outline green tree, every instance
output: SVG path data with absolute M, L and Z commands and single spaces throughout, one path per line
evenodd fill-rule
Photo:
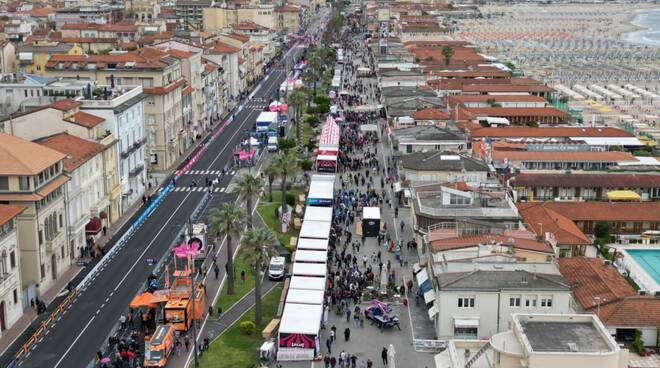
M 214 208 L 209 211 L 209 221 L 213 232 L 226 235 L 227 241 L 227 268 L 228 294 L 235 294 L 233 254 L 233 247 L 232 240 L 238 237 L 244 226 L 245 213 L 232 202 L 227 202 L 220 208 Z
M 296 138 L 296 142 L 298 146 L 300 143 L 300 120 L 303 114 L 303 109 L 306 104 L 307 100 L 307 94 L 303 90 L 299 90 L 291 94 L 288 101 L 289 105 L 294 108 L 295 120 Z
M 287 210 L 286 198 L 287 180 L 298 172 L 299 168 L 299 163 L 297 158 L 295 154 L 289 153 L 279 152 L 273 159 L 273 163 L 277 169 L 278 175 L 281 181 L 281 201 L 282 213 Z M 281 221 L 281 215 L 280 218 Z
M 276 177 L 278 176 L 279 172 L 277 168 L 273 163 L 273 161 L 270 161 L 268 165 L 265 167 L 264 172 L 267 177 L 268 184 L 269 202 L 273 202 L 272 185 Z
M 450 64 L 451 58 L 452 58 L 454 54 L 454 50 L 452 46 L 448 45 L 444 45 L 446 46 L 443 46 L 441 51 L 443 56 L 445 60 L 445 64 L 448 65 Z
M 246 216 L 248 229 L 253 227 L 252 221 L 253 201 L 254 197 L 258 195 L 263 188 L 263 181 L 260 176 L 255 176 L 248 174 L 244 174 L 238 181 L 238 197 L 246 201 Z
M 310 55 L 307 62 L 306 73 L 310 73 L 313 78 L 313 92 L 310 96 L 316 96 L 316 83 L 319 77 L 321 66 L 324 64 L 318 52 L 315 52 Z
M 248 253 L 247 262 L 254 273 L 255 287 L 255 319 L 256 325 L 260 325 L 262 317 L 261 314 L 261 285 L 262 273 L 265 269 L 269 261 L 270 257 L 276 254 L 274 246 L 277 240 L 274 233 L 268 228 L 260 227 L 247 230 L 241 239 L 241 245 Z
M 604 221 L 597 221 L 594 227 L 594 235 L 598 238 L 605 239 L 609 239 L 610 232 L 612 227 L 610 222 Z

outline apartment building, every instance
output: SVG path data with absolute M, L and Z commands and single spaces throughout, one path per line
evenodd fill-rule
M 233 24 L 249 21 L 271 29 L 275 29 L 279 30 L 277 17 L 275 11 L 275 6 L 272 4 L 248 4 L 238 7 L 224 7 L 217 3 L 214 7 L 208 7 L 203 9 L 203 30 L 206 32 L 214 32 L 221 31 Z
M 277 30 L 282 33 L 287 34 L 295 34 L 300 31 L 301 23 L 301 9 L 299 6 L 286 4 L 278 7 L 274 9 L 277 19 Z
M 183 24 L 186 29 L 201 30 L 203 23 L 203 10 L 210 7 L 214 4 L 214 0 L 177 0 L 175 4 L 176 16 Z
M 146 97 L 141 86 L 130 86 L 112 89 L 108 86 L 97 86 L 92 89 L 92 95 L 79 100 L 81 111 L 95 115 L 104 119 L 103 128 L 109 130 L 118 142 L 115 149 L 108 153 L 114 156 L 116 169 L 114 176 L 118 182 L 120 199 L 115 217 L 121 216 L 132 205 L 141 199 L 149 183 L 147 176 L 145 145 L 145 123 L 144 119 L 145 105 L 144 101 Z M 115 220 L 111 215 L 111 223 Z
M 107 55 L 69 56 L 56 56 L 51 58 L 47 65 L 47 74 L 52 75 L 60 75 L 73 78 L 77 77 L 92 80 L 102 85 L 109 85 L 112 89 L 116 86 L 141 86 L 146 95 L 144 108 L 145 122 L 145 133 L 149 166 L 151 170 L 161 171 L 169 168 L 188 146 L 190 132 L 184 127 L 181 98 L 185 82 L 180 61 L 172 57 L 166 52 L 153 48 L 142 48 L 135 52 L 118 53 Z
M 28 305 L 22 301 L 22 290 L 20 268 L 20 252 L 19 248 L 16 221 L 18 216 L 23 213 L 25 207 L 20 206 L 0 204 L 0 337 L 19 319 L 23 312 L 23 305 Z
M 140 23 L 145 24 L 150 24 L 154 22 L 159 16 L 160 12 L 160 5 L 158 1 L 154 0 L 126 0 L 125 3 L 126 8 L 133 19 Z
M 34 141 L 37 143 L 66 155 L 63 165 L 65 174 L 70 177 L 65 189 L 65 199 L 67 207 L 67 218 L 69 237 L 69 245 L 73 253 L 72 257 L 81 257 L 84 253 L 84 248 L 92 246 L 101 234 L 103 227 L 107 226 L 107 209 L 109 205 L 108 195 L 105 191 L 103 165 L 103 153 L 108 147 L 98 143 L 73 136 L 66 133 L 62 133 Z
M 23 73 L 40 75 L 41 76 L 46 75 L 46 65 L 51 56 L 56 55 L 83 55 L 84 51 L 80 46 L 73 44 L 58 42 L 44 42 L 46 43 L 26 44 L 20 45 L 17 51 L 18 57 L 18 70 Z
M 0 157 L 4 158 L 0 163 L 0 201 L 7 204 L 21 206 L 25 209 L 16 219 L 21 267 L 21 286 L 24 291 L 24 300 L 28 300 L 48 290 L 59 276 L 69 268 L 75 252 L 69 246 L 69 238 L 66 229 L 66 221 L 65 184 L 71 179 L 63 172 L 63 162 L 66 156 L 59 152 L 32 142 L 0 132 Z

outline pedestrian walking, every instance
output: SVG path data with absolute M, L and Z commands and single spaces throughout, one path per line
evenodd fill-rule
M 222 315 L 222 308 L 219 304 L 218 309 L 218 320 L 220 320 Z
M 331 341 L 334 342 L 336 338 L 336 331 L 337 329 L 335 325 L 334 324 L 331 328 L 330 335 Z
M 351 311 L 352 310 L 348 309 L 346 311 L 346 322 L 349 323 L 350 321 Z
M 209 319 L 210 318 L 214 317 L 213 316 L 213 312 L 214 310 L 212 305 L 211 304 L 208 308 Z
M 383 347 L 381 354 L 382 361 L 384 366 L 387 366 L 388 364 L 387 358 L 388 356 L 388 349 L 385 347 Z
M 349 327 L 346 327 L 344 331 L 345 342 L 348 342 L 350 339 L 350 332 L 351 332 Z
M 214 267 L 215 279 L 217 280 L 219 277 L 220 270 L 218 266 L 217 265 L 216 263 Z
M 126 316 L 123 314 L 122 313 L 119 319 L 120 325 L 122 330 L 124 330 L 126 327 Z
M 327 354 L 324 358 L 324 366 L 325 368 L 329 368 L 330 366 L 330 358 Z
M 337 359 L 335 357 L 331 357 L 330 360 L 330 364 L 331 368 L 335 368 L 336 367 Z
M 331 338 L 327 338 L 329 339 L 326 339 L 326 345 L 328 352 L 328 354 L 331 354 L 332 339 Z
M 244 270 L 242 270 L 240 276 L 241 283 L 244 283 L 245 281 L 246 275 Z
M 184 338 L 184 345 L 187 352 L 190 351 L 190 338 L 186 335 Z

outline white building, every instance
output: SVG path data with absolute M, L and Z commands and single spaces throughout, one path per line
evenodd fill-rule
M 84 248 L 89 244 L 88 239 L 98 237 L 103 227 L 100 214 L 109 204 L 108 197 L 105 192 L 103 172 L 103 152 L 107 147 L 98 143 L 62 133 L 36 141 L 42 145 L 67 155 L 64 161 L 64 171 L 71 178 L 66 184 L 65 194 L 68 211 L 68 227 L 70 246 L 73 251 L 74 257 L 80 257 Z
M 22 314 L 23 306 L 21 299 L 20 256 L 16 226 L 16 217 L 24 211 L 25 207 L 0 204 L 0 336 L 18 320 Z
M 81 110 L 105 119 L 104 128 L 109 131 L 118 139 L 117 154 L 119 173 L 119 180 L 121 187 L 120 213 L 124 213 L 132 204 L 141 199 L 147 185 L 147 175 L 145 164 L 144 134 L 145 130 L 144 117 L 144 96 L 142 86 L 129 87 L 123 86 L 114 88 L 99 86 L 96 90 L 105 91 L 106 95 L 101 94 L 99 98 L 81 100 L 82 104 Z
M 436 333 L 439 338 L 465 338 L 469 339 L 488 338 L 497 333 L 507 330 L 511 327 L 511 313 L 571 313 L 571 290 L 557 270 L 551 274 L 536 273 L 518 269 L 519 270 L 479 270 L 463 272 L 453 272 L 441 273 L 436 276 L 436 283 L 432 297 L 425 295 L 426 301 L 434 303 L 430 313 L 435 320 Z

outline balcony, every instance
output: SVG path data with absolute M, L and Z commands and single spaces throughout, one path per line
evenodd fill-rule
M 139 139 L 132 144 L 130 151 L 133 152 L 138 149 L 145 143 L 145 139 L 144 138 L 140 138 L 142 139 Z
M 139 164 L 141 165 L 138 165 L 131 170 L 129 172 L 129 177 L 134 177 L 141 173 L 144 169 L 144 165 L 143 164 Z

